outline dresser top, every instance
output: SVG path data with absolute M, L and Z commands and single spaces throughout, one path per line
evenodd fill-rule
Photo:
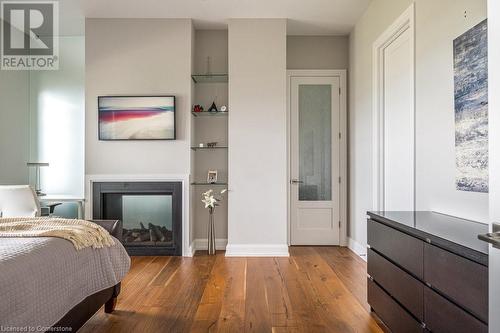
M 368 215 L 374 220 L 387 225 L 452 252 L 487 266 L 488 256 L 488 244 L 478 239 L 478 234 L 484 234 L 488 232 L 488 225 L 473 221 L 434 212 L 426 211 L 399 211 L 388 211 L 384 212 L 368 212 Z

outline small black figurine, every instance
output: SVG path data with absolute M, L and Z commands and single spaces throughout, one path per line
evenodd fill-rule
M 208 110 L 208 112 L 218 112 L 217 106 L 216 105 L 214 101 Z

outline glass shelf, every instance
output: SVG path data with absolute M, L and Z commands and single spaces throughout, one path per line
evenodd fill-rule
M 227 111 L 223 112 L 222 111 L 214 112 L 202 111 L 204 112 L 194 112 L 193 110 L 192 114 L 193 116 L 198 117 L 208 116 L 209 117 L 226 116 L 227 116 L 228 112 Z
M 228 74 L 194 74 L 196 75 L 192 75 L 192 80 L 196 83 L 227 83 L 228 81 Z
M 203 146 L 205 147 L 197 147 L 195 146 L 190 148 L 195 151 L 200 150 L 213 150 L 228 149 L 228 147 L 226 146 L 221 146 L 209 147 Z
M 226 186 L 229 184 L 226 182 L 208 183 L 204 182 L 192 182 L 191 185 L 198 186 Z

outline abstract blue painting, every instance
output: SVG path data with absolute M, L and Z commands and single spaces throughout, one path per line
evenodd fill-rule
M 456 190 L 487 193 L 488 189 L 488 74 L 487 51 L 487 21 L 485 20 L 455 39 L 453 43 L 454 51 L 454 90 L 455 112 L 455 141 L 457 174 L 456 179 Z

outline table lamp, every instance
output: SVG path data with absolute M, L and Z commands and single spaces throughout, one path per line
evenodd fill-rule
M 45 196 L 46 194 L 42 192 L 41 186 L 40 181 L 41 183 L 40 176 L 40 168 L 43 167 L 48 167 L 49 165 L 49 163 L 39 162 L 28 162 L 27 165 L 30 169 L 30 167 L 35 167 L 36 172 L 36 176 L 35 191 L 38 197 L 39 196 Z

